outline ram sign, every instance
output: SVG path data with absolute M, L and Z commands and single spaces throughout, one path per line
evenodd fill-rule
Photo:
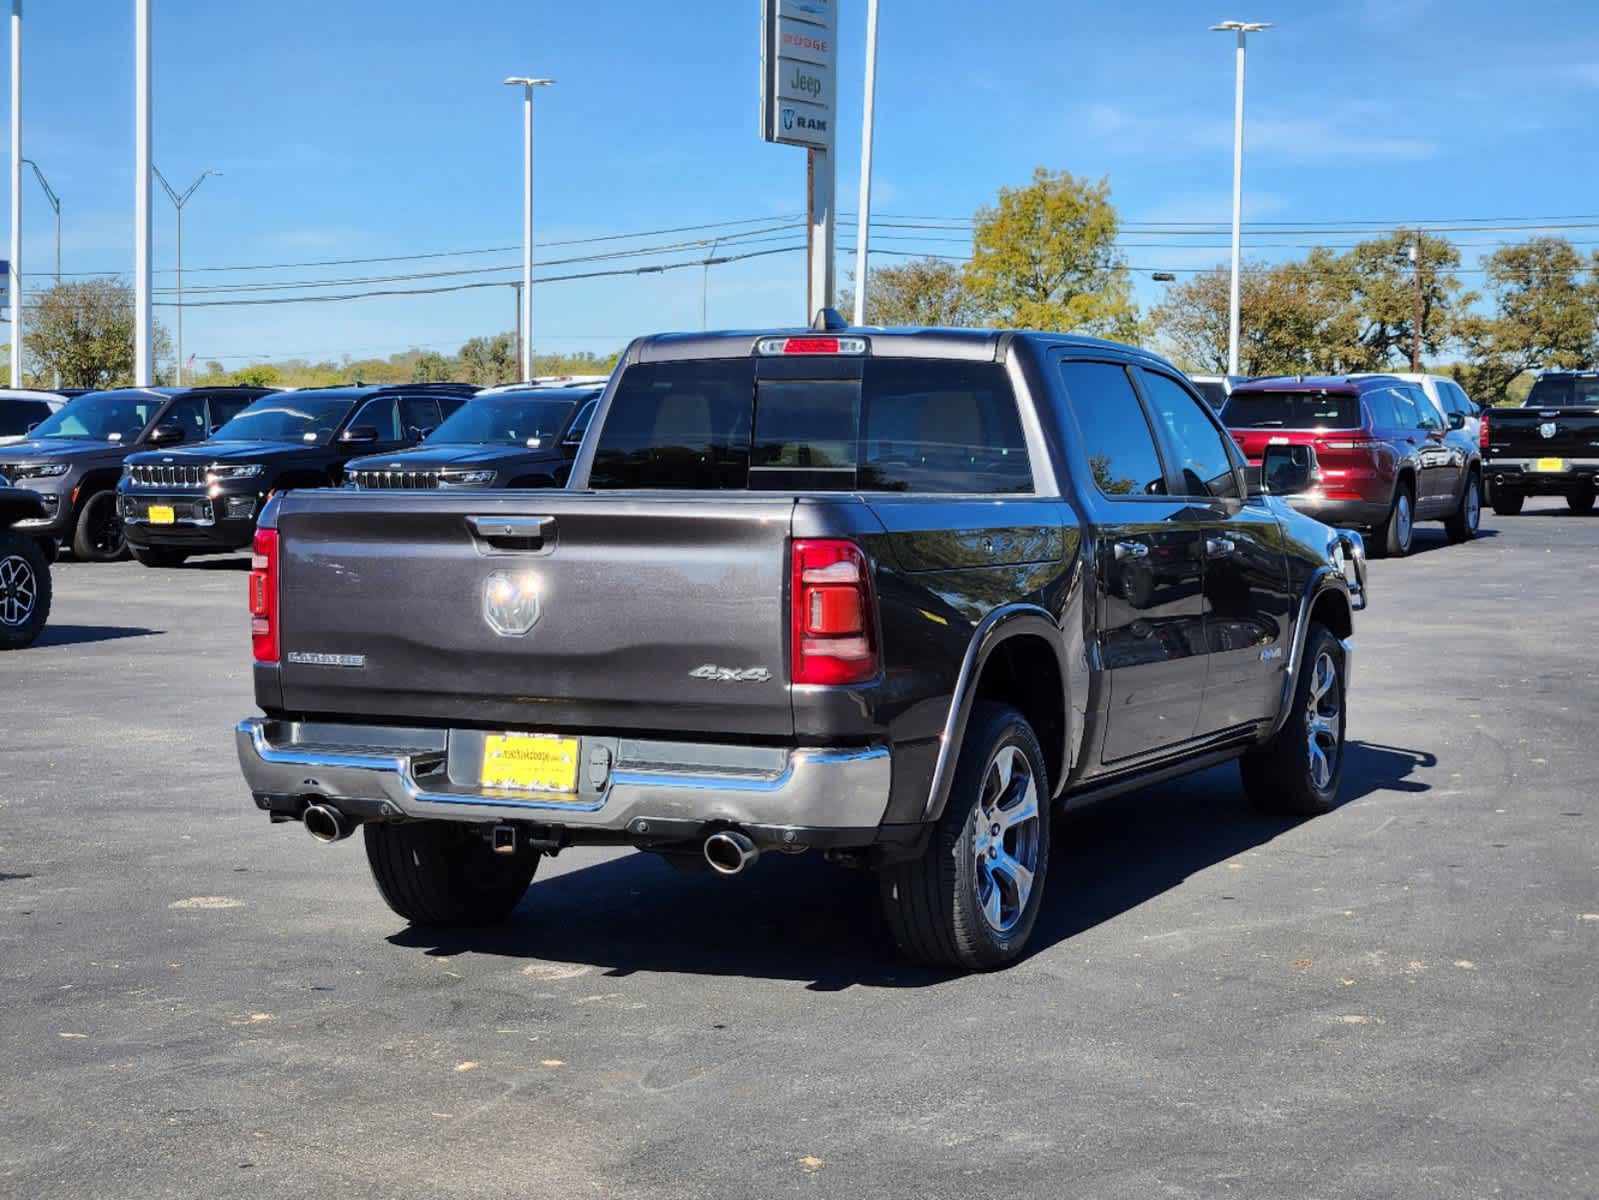
M 763 137 L 769 141 L 830 151 L 834 142 L 836 108 L 837 0 L 763 0 L 762 109 Z

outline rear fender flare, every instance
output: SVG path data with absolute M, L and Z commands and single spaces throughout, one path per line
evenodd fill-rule
M 1063 653 L 1061 627 L 1046 609 L 1039 606 L 1018 604 L 997 609 L 985 616 L 975 630 L 966 649 L 941 738 L 941 744 L 924 814 L 926 821 L 936 821 L 942 816 L 953 780 L 965 732 L 977 695 L 977 689 L 984 669 L 996 648 L 1019 636 L 1038 636 L 1051 645 L 1062 686 L 1061 702 L 1063 730 L 1061 761 L 1049 763 L 1053 787 L 1059 790 L 1075 757 L 1071 749 L 1073 738 L 1081 735 L 1070 706 L 1071 679 Z

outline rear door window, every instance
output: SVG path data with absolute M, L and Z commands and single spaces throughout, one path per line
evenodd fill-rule
M 1065 362 L 1061 370 L 1072 411 L 1077 420 L 1093 480 L 1100 492 L 1115 499 L 1167 494 L 1164 471 L 1148 421 L 1124 366 L 1109 363 Z
M 213 430 L 218 429 L 243 411 L 252 401 L 254 397 L 211 396 L 208 401 L 209 411 L 209 428 Z
M 402 397 L 399 402 L 400 410 L 400 421 L 405 433 L 407 440 L 419 439 L 436 428 L 441 422 L 438 401 L 429 397 Z
M 159 419 L 158 426 L 172 425 L 182 429 L 185 440 L 191 442 L 203 440 L 209 435 L 203 396 L 191 395 L 176 399 Z

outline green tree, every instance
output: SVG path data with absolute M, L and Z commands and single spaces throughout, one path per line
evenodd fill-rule
M 135 368 L 135 315 L 133 290 L 115 277 L 103 277 L 52 286 L 37 293 L 30 303 L 30 315 L 24 338 L 29 376 L 33 381 L 50 380 L 58 371 L 62 386 L 102 388 L 132 382 Z M 170 366 L 170 341 L 159 323 L 154 330 L 155 363 Z
M 899 264 L 870 270 L 865 317 L 868 324 L 878 326 L 932 326 L 959 327 L 979 325 L 982 321 L 959 265 L 935 257 L 921 257 Z M 854 306 L 854 293 L 846 292 L 840 298 L 840 311 L 851 312 Z
M 501 333 L 488 337 L 474 337 L 462 345 L 458 357 L 460 373 L 466 382 L 487 386 L 514 381 L 519 377 L 518 358 L 514 348 L 512 334 Z
M 282 375 L 278 368 L 270 364 L 253 364 L 231 372 L 227 378 L 227 382 L 234 386 L 263 387 L 283 387 Z
M 1052 173 L 1040 166 L 1027 187 L 1000 189 L 996 205 L 982 207 L 976 215 L 973 255 L 964 273 L 969 296 L 986 324 L 1088 333 L 1130 340 L 1137 336 L 1138 316 L 1125 263 L 1115 244 L 1119 223 L 1107 179 L 1089 182 L 1066 172 Z
M 1585 261 L 1565 238 L 1541 237 L 1502 248 L 1483 260 L 1492 313 L 1472 315 L 1461 322 L 1460 333 L 1469 360 L 1460 373 L 1462 384 L 1479 402 L 1506 403 L 1511 382 L 1520 374 L 1538 367 L 1582 367 L 1594 362 L 1599 294 L 1599 261 Z
M 1371 369 L 1409 366 L 1415 326 L 1415 283 L 1418 270 L 1421 281 L 1422 354 L 1436 357 L 1454 338 L 1465 307 L 1477 298 L 1464 291 L 1457 273 L 1461 260 L 1459 251 L 1448 238 L 1432 234 L 1401 231 L 1364 241 L 1334 261 L 1334 272 L 1347 275 L 1337 282 L 1348 290 L 1347 301 L 1358 313 L 1360 356 Z M 1419 256 L 1413 265 L 1407 251 L 1416 244 Z
M 413 382 L 429 382 L 446 381 L 452 378 L 451 365 L 442 355 L 434 351 L 425 351 L 418 356 L 413 367 L 411 378 Z

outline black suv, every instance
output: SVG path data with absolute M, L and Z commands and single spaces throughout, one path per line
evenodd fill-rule
M 496 488 L 543 488 L 563 486 L 602 388 L 597 386 L 579 388 L 525 386 L 484 392 L 457 411 L 417 448 L 397 454 L 375 455 L 349 461 L 345 469 L 348 486 L 367 489 Z
M 250 545 L 260 507 L 273 492 L 292 488 L 342 485 L 344 466 L 354 455 L 414 446 L 479 389 L 467 384 L 435 383 L 310 389 L 276 393 L 244 409 L 203 444 L 171 452 L 155 451 L 129 457 L 119 486 L 117 510 L 136 559 L 148 566 L 176 566 L 192 554 L 230 552 Z
M 268 390 L 259 388 L 119 388 L 90 393 L 73 400 L 36 426 L 27 441 L 0 449 L 0 473 L 16 484 L 40 493 L 45 515 L 18 525 L 36 538 L 68 543 L 79 560 L 112 561 L 125 554 L 126 544 L 118 514 L 115 490 L 125 458 L 143 448 L 203 441 L 211 430 L 229 421 Z

